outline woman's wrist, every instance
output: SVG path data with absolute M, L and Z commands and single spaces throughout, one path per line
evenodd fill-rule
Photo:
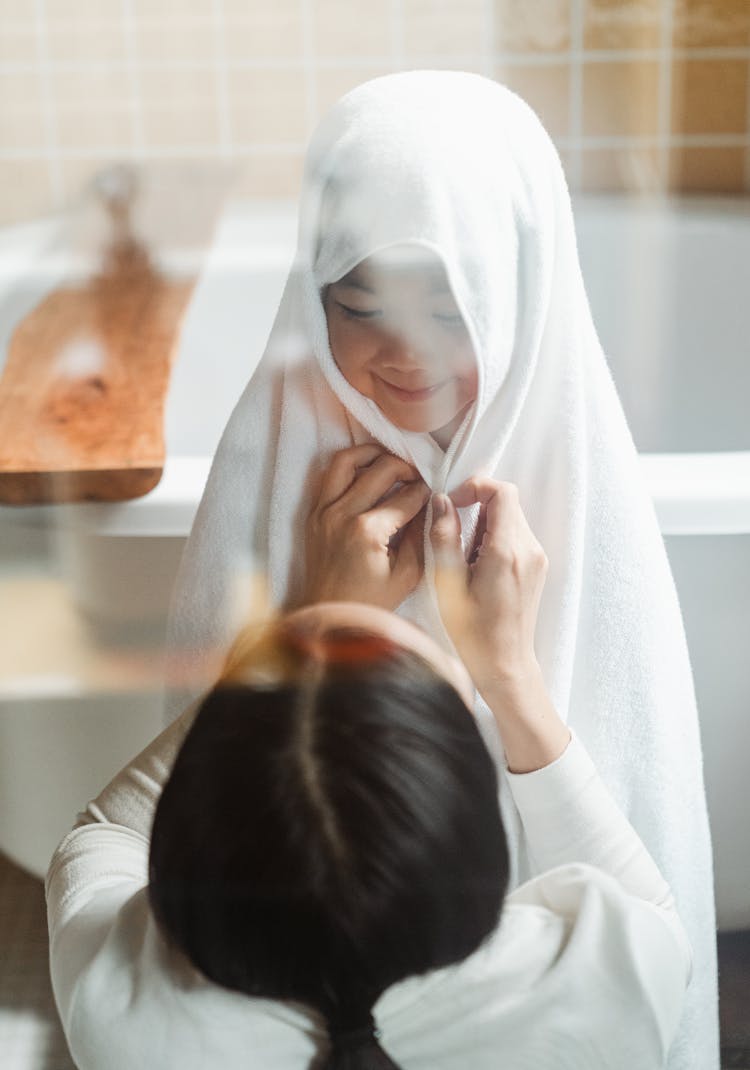
M 512 664 L 495 662 L 486 658 L 480 658 L 481 672 L 476 672 L 476 664 L 469 667 L 475 686 L 490 708 L 499 724 L 504 719 L 522 717 L 528 712 L 529 706 L 533 704 L 533 696 L 546 689 L 541 668 L 536 658 L 534 656 L 523 662 L 514 660 Z
M 570 731 L 558 714 L 549 695 L 540 666 L 535 661 L 511 672 L 498 671 L 479 690 L 493 714 L 499 729 L 509 771 L 513 773 L 526 773 L 542 768 L 561 756 L 571 739 Z

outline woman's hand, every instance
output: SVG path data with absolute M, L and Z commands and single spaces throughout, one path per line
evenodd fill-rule
M 559 757 L 569 743 L 570 733 L 551 702 L 534 650 L 534 636 L 540 600 L 548 569 L 548 558 L 528 525 L 520 504 L 516 485 L 479 477 L 468 480 L 449 496 L 437 495 L 433 500 L 432 544 L 436 562 L 436 585 L 441 615 L 450 636 L 478 689 L 496 717 L 510 771 L 517 773 L 538 769 Z M 476 536 L 467 563 L 460 542 L 460 524 L 456 508 L 481 503 Z
M 309 515 L 306 527 L 306 579 L 302 603 L 333 600 L 365 602 L 393 610 L 411 593 L 421 577 L 423 568 L 423 511 L 431 493 L 413 467 L 374 444 L 366 444 L 345 449 L 336 453 L 323 477 L 318 499 Z
M 440 610 L 450 636 L 478 686 L 487 679 L 511 679 L 526 675 L 535 664 L 534 635 L 539 605 L 548 567 L 548 561 L 543 549 L 531 531 L 521 508 L 516 484 L 478 477 L 468 480 L 449 496 L 439 495 L 434 499 L 431 538 L 436 557 L 436 581 Z M 456 506 L 466 506 L 481 503 L 475 540 L 467 562 L 461 549 L 460 526 Z

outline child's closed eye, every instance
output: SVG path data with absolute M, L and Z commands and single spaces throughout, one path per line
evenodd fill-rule
M 337 301 L 338 306 L 346 316 L 360 320 L 372 319 L 382 315 L 382 309 L 367 310 L 354 308 Z M 432 318 L 438 322 L 447 326 L 463 326 L 463 319 L 460 313 L 433 313 Z
M 381 314 L 380 310 L 364 310 L 353 308 L 337 301 L 337 305 L 344 313 L 346 315 L 356 319 L 370 319 L 376 317 Z

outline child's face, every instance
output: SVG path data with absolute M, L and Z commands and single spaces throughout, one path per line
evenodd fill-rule
M 366 258 L 342 278 L 325 289 L 324 302 L 331 351 L 339 369 L 353 387 L 375 402 L 390 422 L 407 431 L 430 432 L 444 449 L 477 394 L 477 365 L 470 339 L 449 287 L 445 271 L 437 257 L 420 251 L 419 258 L 382 254 Z

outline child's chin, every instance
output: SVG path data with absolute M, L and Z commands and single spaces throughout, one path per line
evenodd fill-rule
M 429 426 L 423 422 L 419 423 L 415 422 L 411 423 L 406 423 L 403 421 L 398 421 L 392 420 L 391 422 L 393 423 L 402 430 L 413 433 L 429 433 L 436 429 L 431 426 Z
M 405 431 L 416 433 L 430 433 L 441 428 L 449 419 L 436 422 L 435 419 L 420 419 L 416 417 L 414 419 L 410 419 L 402 414 L 391 414 L 386 412 L 385 414 L 392 424 Z

